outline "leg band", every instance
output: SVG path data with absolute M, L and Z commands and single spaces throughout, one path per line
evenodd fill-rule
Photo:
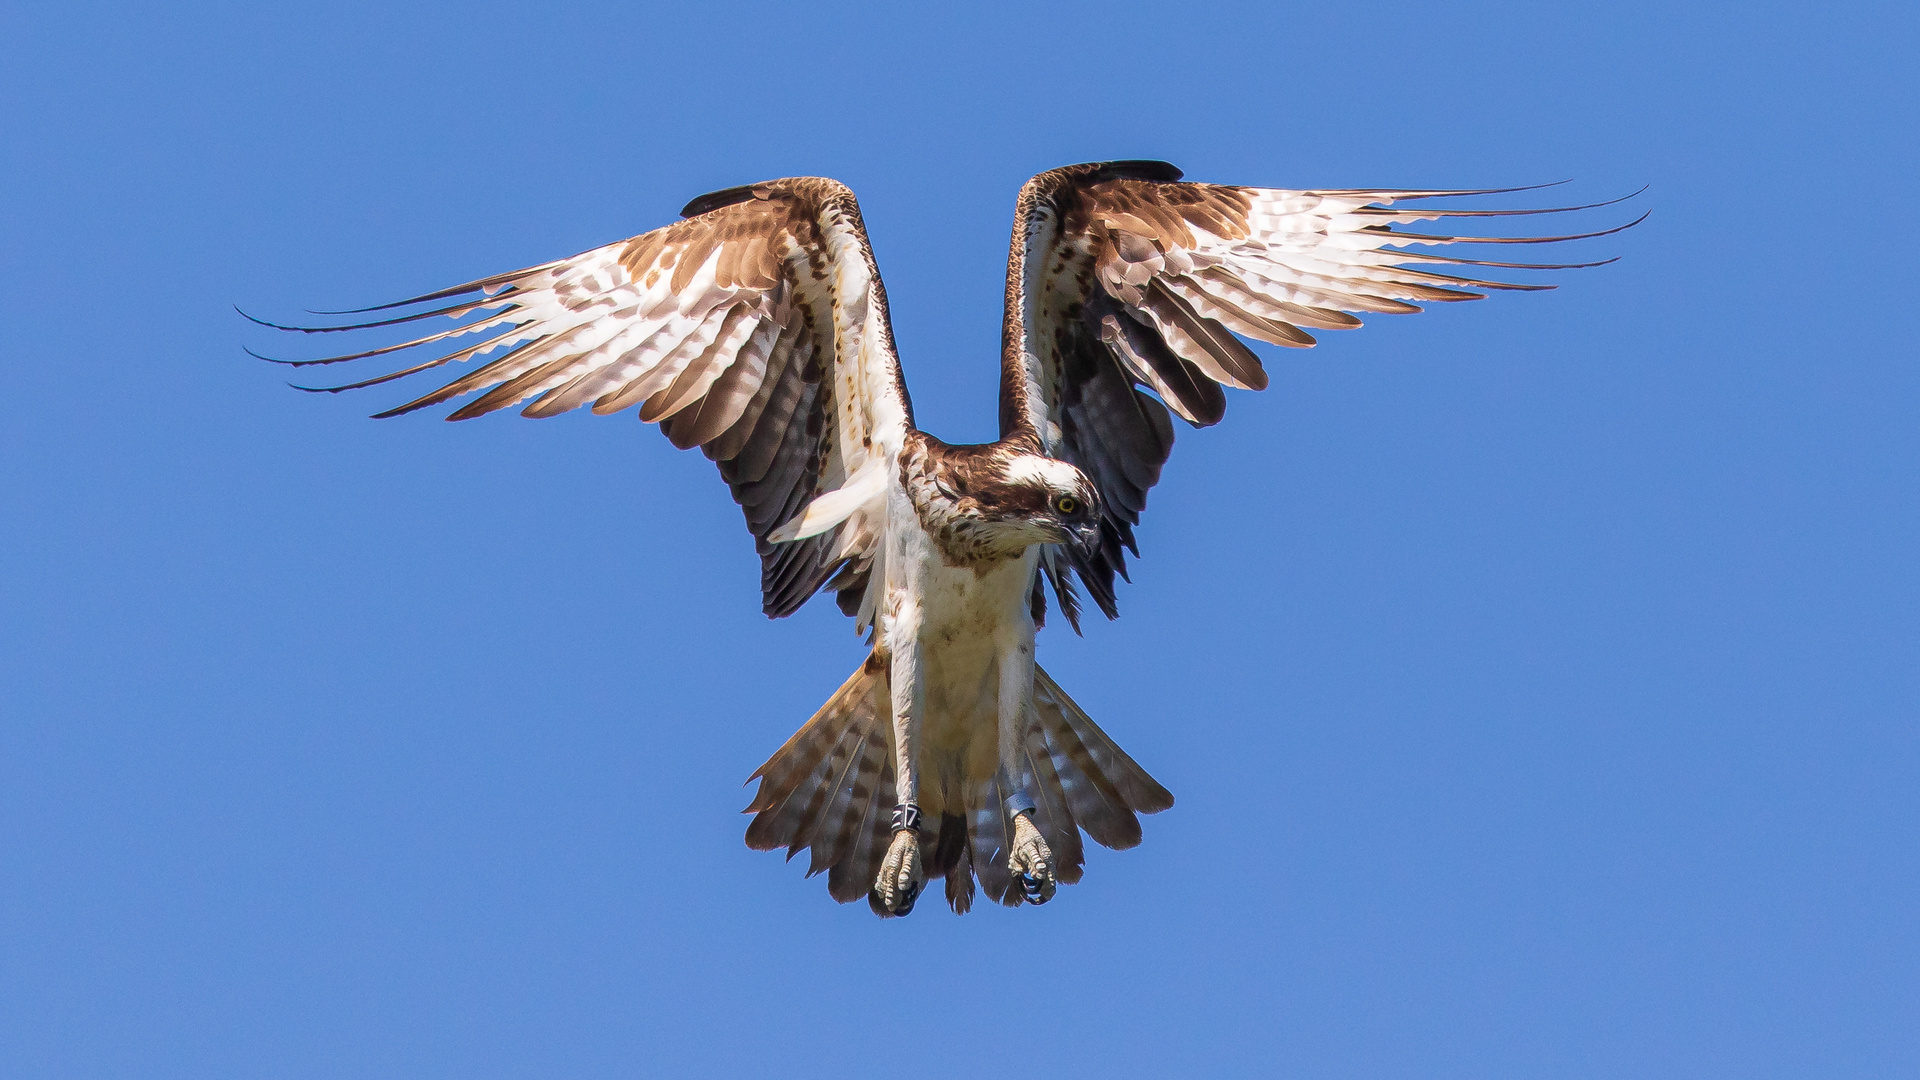
M 892 813 L 892 830 L 896 833 L 903 830 L 918 833 L 921 816 L 918 806 L 909 802 L 896 805 Z
M 996 774 L 996 779 L 1002 790 L 1008 792 L 1003 801 L 1007 813 L 1010 818 L 1023 813 L 1031 813 L 1035 808 L 1035 804 L 1027 792 L 1026 784 L 1018 782 L 1003 765 Z

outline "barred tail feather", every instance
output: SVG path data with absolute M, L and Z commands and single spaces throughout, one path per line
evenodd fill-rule
M 762 781 L 746 812 L 757 814 L 746 834 L 748 846 L 761 851 L 794 844 L 803 833 L 810 833 L 819 820 L 814 810 L 823 795 L 830 794 L 858 744 L 848 737 L 865 728 L 876 712 L 871 687 L 875 673 L 867 670 L 874 665 L 870 662 L 849 678 L 818 712 L 749 778 Z
M 1005 794 L 996 777 L 974 787 L 968 808 L 971 827 L 971 862 L 982 892 L 993 901 L 1011 906 L 1020 903 L 1021 892 L 1014 886 L 1006 862 L 1011 849 L 1012 831 L 1004 803 Z
M 827 873 L 829 894 L 842 904 L 866 896 L 891 840 L 891 809 L 896 802 L 886 664 L 876 656 L 870 658 L 787 743 L 753 774 L 761 784 L 746 811 L 755 815 L 746 832 L 747 845 L 762 851 L 786 846 L 789 858 L 810 847 L 808 876 Z M 1137 815 L 1170 808 L 1174 797 L 1121 750 L 1043 670 L 1036 668 L 1024 763 L 1033 786 L 1035 823 L 1052 850 L 1056 880 L 1069 884 L 1081 880 L 1086 857 L 1081 831 L 1106 847 L 1129 848 L 1142 839 Z M 920 837 L 922 864 L 929 878 L 945 878 L 946 899 L 956 914 L 970 910 L 978 887 L 989 899 L 1013 907 L 1023 900 L 1006 865 L 1013 832 L 999 776 L 969 785 L 962 805 L 929 806 Z
M 951 909 L 957 914 L 964 914 L 970 910 L 975 893 L 975 884 L 969 830 L 966 815 L 943 812 L 934 846 L 934 855 L 927 863 L 929 877 L 943 877 L 945 881 L 945 894 Z
M 1054 764 L 1071 807 L 1076 786 L 1075 771 L 1102 790 L 1108 801 L 1131 816 L 1135 813 L 1156 813 L 1172 807 L 1175 798 L 1115 743 L 1044 670 L 1036 665 L 1034 699 L 1043 735 L 1050 746 L 1071 748 L 1077 745 L 1080 751 L 1067 750 L 1074 767 L 1064 767 L 1056 756 Z M 1132 836 L 1132 842 L 1115 844 L 1100 840 L 1107 847 L 1128 847 L 1139 842 L 1138 820 L 1122 831 Z M 1100 837 L 1075 808 L 1075 815 L 1082 827 L 1099 841 Z
M 759 851 L 787 847 L 789 860 L 803 849 L 812 848 L 808 876 L 829 872 L 829 892 L 842 903 L 864 895 L 879 857 L 870 853 L 877 823 L 882 853 L 894 789 L 890 757 L 890 726 L 885 705 L 888 684 L 884 663 L 871 656 L 797 733 L 748 779 L 760 779 L 760 786 L 745 812 L 756 815 L 746 830 L 746 844 Z
M 1034 779 L 1036 808 L 1035 823 L 1053 854 L 1053 867 L 1057 882 L 1064 884 L 1076 883 L 1082 878 L 1085 859 L 1080 830 L 1065 801 L 1064 784 L 1053 764 L 1041 726 L 1036 724 L 1029 730 L 1026 747 L 1027 762 Z
M 883 737 L 869 739 L 863 748 L 860 774 L 855 778 L 851 802 L 839 832 L 839 850 L 828 874 L 829 895 L 838 902 L 847 903 L 867 896 L 890 842 L 890 810 L 894 801 L 892 772 L 887 766 L 886 742 Z M 869 770 L 867 766 L 871 760 L 876 767 Z

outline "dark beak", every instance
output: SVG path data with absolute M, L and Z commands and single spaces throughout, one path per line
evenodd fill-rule
M 1082 561 L 1090 564 L 1096 561 L 1102 549 L 1101 527 L 1097 522 L 1088 522 L 1071 527 L 1072 544 L 1081 557 Z

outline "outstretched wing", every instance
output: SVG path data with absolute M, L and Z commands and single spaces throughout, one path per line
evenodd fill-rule
M 307 333 L 365 330 L 441 316 L 467 320 L 454 329 L 385 347 L 313 360 L 277 362 L 306 366 L 386 357 L 476 334 L 483 340 L 392 372 L 344 385 L 300 388 L 327 394 L 368 387 L 495 353 L 492 359 L 425 395 L 376 415 L 388 418 L 478 393 L 446 418 L 459 421 L 516 405 L 526 417 L 547 417 L 584 406 L 605 415 L 636 407 L 680 448 L 701 447 L 733 490 L 763 561 L 763 608 L 770 617 L 789 615 L 824 585 L 839 591 L 842 609 L 854 614 L 865 595 L 883 524 L 885 480 L 912 419 L 894 349 L 884 293 L 856 202 L 848 188 L 824 178 L 790 178 L 696 198 L 673 225 L 564 259 L 351 314 L 411 311 L 338 327 L 276 327 Z
M 1002 438 L 1028 433 L 1049 454 L 1077 465 L 1104 495 L 1103 548 L 1090 558 L 1061 546 L 1049 549 L 1042 562 L 1065 613 L 1078 624 L 1071 575 L 1076 572 L 1105 614 L 1115 616 L 1114 576 L 1126 577 L 1125 551 L 1138 553 L 1132 532 L 1175 438 L 1168 410 L 1198 428 L 1219 422 L 1225 413 L 1224 387 L 1261 390 L 1269 381 L 1259 359 L 1236 335 L 1284 346 L 1311 347 L 1311 330 L 1358 328 L 1356 313 L 1412 313 L 1416 302 L 1484 299 L 1481 289 L 1542 290 L 1551 285 L 1506 283 L 1441 273 L 1435 267 L 1463 266 L 1545 270 L 1594 265 L 1491 262 L 1406 248 L 1460 243 L 1545 243 L 1607 234 L 1619 228 L 1577 236 L 1482 238 L 1395 231 L 1392 226 L 1448 217 L 1549 213 L 1556 210 L 1498 211 L 1391 206 L 1416 200 L 1500 192 L 1372 190 L 1293 191 L 1180 182 L 1181 171 L 1165 162 L 1129 161 L 1070 166 L 1036 176 L 1021 189 L 1010 253 L 1004 318 L 1000 421 Z

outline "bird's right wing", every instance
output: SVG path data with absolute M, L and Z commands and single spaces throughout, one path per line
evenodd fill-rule
M 1287 190 L 1181 182 L 1179 170 L 1162 161 L 1121 161 L 1064 167 L 1034 177 L 1021 190 L 1009 260 L 1003 339 L 1001 436 L 1027 436 L 1048 454 L 1071 462 L 1092 478 L 1103 495 L 1102 549 L 1090 556 L 1062 546 L 1042 556 L 1064 611 L 1074 619 L 1069 568 L 1108 617 L 1116 614 L 1115 575 L 1125 576 L 1125 551 L 1135 551 L 1133 529 L 1171 451 L 1174 432 L 1168 410 L 1194 426 L 1212 425 L 1225 415 L 1225 387 L 1262 390 L 1269 380 L 1258 356 L 1235 335 L 1294 348 L 1316 343 L 1308 330 L 1358 328 L 1361 314 L 1417 313 L 1416 303 L 1480 300 L 1487 290 L 1541 290 L 1552 285 L 1511 283 L 1440 272 L 1454 267 L 1547 270 L 1594 264 L 1534 264 L 1479 260 L 1445 249 L 1464 244 L 1553 244 L 1613 233 L 1628 225 L 1573 236 L 1475 237 L 1399 230 L 1393 226 L 1454 217 L 1484 218 L 1559 212 L 1587 207 L 1513 211 L 1456 208 L 1445 197 L 1495 192 L 1415 190 Z
M 391 417 L 479 393 L 446 418 L 467 419 L 523 403 L 522 416 L 547 417 L 585 406 L 602 415 L 633 408 L 683 449 L 698 446 L 716 462 L 745 515 L 763 561 L 763 608 L 770 617 L 788 615 L 823 586 L 839 591 L 842 608 L 853 614 L 866 597 L 883 525 L 885 483 L 912 417 L 894 349 L 883 290 L 854 195 L 841 184 L 824 178 L 791 178 L 709 194 L 688 204 L 679 223 L 563 259 L 359 312 L 411 311 L 346 326 L 279 328 L 307 333 L 362 331 L 441 315 L 471 320 L 445 332 L 345 355 L 286 362 L 301 366 L 373 359 L 480 333 L 484 340 L 386 374 L 344 385 L 301 388 L 330 393 L 370 387 L 505 349 L 493 359 L 425 395 L 376 415 Z M 422 312 L 413 308 L 451 299 L 454 303 Z

